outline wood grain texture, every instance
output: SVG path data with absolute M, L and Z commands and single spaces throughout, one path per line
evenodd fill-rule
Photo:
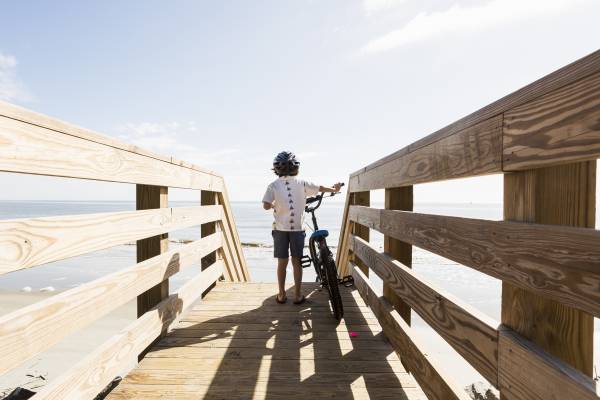
M 168 187 L 141 185 L 136 185 L 136 210 L 168 208 Z M 144 292 L 140 293 L 137 297 L 137 318 L 141 317 L 144 313 L 150 310 L 169 296 L 169 280 L 166 278 Z M 168 251 L 168 232 L 136 241 L 136 255 L 138 263 L 157 256 Z M 138 359 L 142 359 L 147 350 L 145 350 L 138 355 Z
M 140 185 L 136 185 L 136 209 L 140 210 L 168 208 L 168 187 Z M 136 252 L 137 262 L 139 263 L 168 251 L 168 233 L 161 233 L 161 234 L 138 240 L 136 244 Z M 137 297 L 137 317 L 139 318 L 142 314 L 151 309 L 167 297 L 169 293 L 169 283 L 167 278 L 143 293 L 140 293 Z
M 328 295 L 315 284 L 307 283 L 304 288 L 309 294 L 309 301 L 301 306 L 291 304 L 277 305 L 274 299 L 277 289 L 275 284 L 236 284 L 219 282 L 216 287 L 179 322 L 174 330 L 158 343 L 138 367 L 126 376 L 121 384 L 109 395 L 108 399 L 185 398 L 281 398 L 293 398 L 313 396 L 348 399 L 386 398 L 424 400 L 424 395 L 412 377 L 403 369 L 398 357 L 384 337 L 379 325 L 366 325 L 365 320 L 374 318 L 353 288 L 341 288 L 348 309 L 363 307 L 355 312 L 355 322 L 343 321 L 337 324 L 331 315 L 330 309 L 320 306 L 328 301 Z M 213 301 L 236 304 L 252 291 L 263 300 L 241 309 L 215 309 Z M 359 332 L 359 337 L 350 337 L 349 331 Z
M 532 101 L 549 93 L 578 81 L 590 75 L 600 72 L 600 49 L 568 65 L 498 100 L 418 141 L 411 144 L 353 173 L 352 176 L 360 175 L 365 172 L 382 166 L 419 149 L 491 118 L 497 117 L 510 110 Z
M 600 246 L 600 232 L 592 229 L 501 221 L 491 221 L 366 208 L 354 206 L 350 210 L 350 219 L 391 236 L 492 276 L 514 285 L 533 291 L 543 296 L 580 309 L 600 317 Z
M 387 337 L 394 348 L 402 357 L 402 362 L 408 364 L 411 373 L 425 393 L 428 399 L 443 400 L 450 400 L 455 399 L 468 400 L 469 397 L 464 390 L 449 379 L 436 362 L 428 355 L 424 344 L 393 308 L 391 304 L 380 294 L 362 271 L 352 265 L 350 268 L 357 288 L 380 322 Z
M 220 252 L 221 257 L 224 261 L 225 270 L 224 279 L 229 282 L 234 282 L 238 281 L 239 277 L 239 273 L 236 267 L 239 266 L 238 260 L 236 258 L 235 250 L 232 241 L 230 233 L 227 229 L 227 225 L 221 222 L 220 227 L 224 237 L 224 241 L 223 246 Z
M 392 210 L 413 211 L 413 186 L 408 186 L 404 187 L 391 188 L 385 189 L 384 202 L 385 209 Z M 408 243 L 396 239 L 390 236 L 384 235 L 384 252 L 400 262 L 406 267 L 410 268 L 412 265 L 412 246 Z M 411 313 L 410 306 L 399 297 L 386 281 L 384 281 L 383 288 L 383 295 L 394 307 L 406 322 L 410 325 L 411 321 Z
M 188 162 L 176 159 L 175 157 L 162 155 L 149 151 L 133 144 L 118 140 L 111 136 L 104 135 L 82 127 L 39 113 L 6 102 L 0 101 L 0 116 L 6 117 L 12 119 L 52 130 L 94 142 L 146 156 L 155 159 L 171 163 L 221 178 L 223 177 L 218 173 Z
M 508 328 L 500 329 L 499 340 L 499 379 L 503 398 L 514 399 L 547 400 L 595 400 L 600 399 L 600 393 L 597 386 L 592 379 L 559 359 L 551 356 L 537 345 Z
M 207 206 L 205 207 L 184 207 L 125 212 L 93 214 L 9 220 L 0 221 L 0 274 L 35 266 L 127 243 L 166 232 L 193 226 L 222 218 L 222 206 Z
M 502 171 L 502 115 L 482 122 L 431 144 L 392 160 L 382 165 L 351 177 L 350 182 L 353 191 L 361 191 L 404 186 L 464 177 L 498 173 Z
M 211 205 L 218 205 L 218 200 L 217 193 L 209 191 L 201 191 L 201 197 L 200 202 L 202 206 Z M 217 231 L 217 226 L 216 222 L 209 222 L 201 225 L 201 238 L 212 234 Z M 201 269 L 205 269 L 216 261 L 217 257 L 217 252 L 212 253 L 203 258 L 201 265 Z
M 87 139 L 5 117 L 0 116 L 0 171 L 65 177 L 117 182 L 218 191 L 222 190 L 223 181 L 221 177 L 174 164 L 169 162 Z
M 346 197 L 341 226 L 336 258 L 336 264 L 339 276 L 343 277 L 348 275 L 347 267 L 348 263 L 348 239 L 351 232 L 351 223 L 348 218 L 349 208 L 351 204 L 352 195 L 350 186 L 348 187 Z
M 505 175 L 504 188 L 505 192 L 504 217 L 508 220 L 520 220 L 555 225 L 546 229 L 564 230 L 567 235 L 561 240 L 550 237 L 541 229 L 537 236 L 548 241 L 545 252 L 552 258 L 537 260 L 545 270 L 554 262 L 563 266 L 562 270 L 554 268 L 548 270 L 554 274 L 545 277 L 545 284 L 562 294 L 568 289 L 578 295 L 579 301 L 566 301 L 561 297 L 541 297 L 544 293 L 532 292 L 522 287 L 515 287 L 512 282 L 503 282 L 502 293 L 502 322 L 555 356 L 565 361 L 589 376 L 593 374 L 593 317 L 589 314 L 598 315 L 599 282 L 598 278 L 600 258 L 594 251 L 600 251 L 599 240 L 587 250 L 581 246 L 583 238 L 575 236 L 576 229 L 570 226 L 593 227 L 595 222 L 595 180 L 596 167 L 595 162 L 583 162 L 509 174 Z M 571 254 L 584 258 L 575 266 L 575 258 Z M 561 250 L 567 257 L 560 257 L 556 250 Z M 520 243 L 524 248 L 531 247 L 531 243 Z M 580 231 L 600 232 L 579 227 Z M 532 253 L 544 251 L 531 248 Z M 557 225 L 570 225 L 563 228 Z
M 230 246 L 232 253 L 232 266 L 235 270 L 235 275 L 237 281 L 249 282 L 251 279 L 244 253 L 241 244 L 233 212 L 231 208 L 227 190 L 225 185 L 222 190 L 218 195 L 218 203 L 223 206 L 224 214 L 221 228 L 225 235 L 227 242 L 229 248 Z
M 33 397 L 32 400 L 51 399 L 70 400 L 89 399 L 93 398 L 116 376 L 137 359 L 138 354 L 153 342 L 158 336 L 167 331 L 178 319 L 200 296 L 205 289 L 217 280 L 222 273 L 222 262 L 219 261 L 189 281 L 176 292 L 107 341 L 77 364 L 52 381 Z
M 214 338 L 207 340 L 199 340 L 198 336 L 187 336 L 185 337 L 169 335 L 158 342 L 157 347 L 182 347 L 184 346 L 196 348 L 225 349 L 266 349 L 271 349 L 278 345 L 278 348 L 300 351 L 307 345 L 297 337 L 286 338 L 277 336 L 276 338 L 272 337 L 266 338 L 254 338 L 244 337 L 244 340 L 238 340 L 238 337 Z M 342 350 L 350 350 L 354 349 L 354 345 L 348 336 L 341 340 L 336 337 L 332 339 L 321 338 L 319 338 L 321 346 L 336 347 Z M 368 340 L 360 346 L 364 349 L 379 350 L 389 355 L 389 344 L 379 337 L 379 340 Z M 223 315 L 222 311 L 219 315 Z
M 448 293 L 443 291 L 415 275 L 411 270 L 385 253 L 379 252 L 362 239 L 353 236 L 349 246 L 358 257 L 362 259 L 388 286 L 400 298 L 415 311 L 445 340 L 486 379 L 493 385 L 497 387 L 498 361 L 497 322 L 474 309 Z
M 331 398 L 343 400 L 367 400 L 371 399 L 390 400 L 425 400 L 421 391 L 413 388 L 379 388 L 375 387 L 365 388 L 354 385 L 343 386 L 330 383 L 327 387 L 319 386 L 300 386 L 301 390 L 295 385 L 278 386 L 270 385 L 267 390 L 260 386 L 255 389 L 233 385 L 212 386 L 207 384 L 203 385 L 144 385 L 123 384 L 107 398 L 111 400 L 131 399 L 144 400 L 153 400 L 158 399 L 181 400 L 200 399 L 211 400 L 234 399 L 279 399 L 302 400 L 309 398 Z M 164 397 L 166 392 L 169 397 Z
M 164 370 L 168 371 L 177 370 L 202 371 L 211 370 L 225 373 L 233 371 L 243 371 L 254 370 L 260 373 L 270 371 L 275 367 L 280 368 L 281 371 L 292 371 L 296 369 L 302 372 L 306 371 L 310 373 L 314 373 L 315 365 L 311 361 L 298 363 L 298 360 L 281 360 L 277 361 L 266 358 L 262 360 L 261 364 L 257 369 L 255 365 L 244 364 L 234 359 L 192 359 L 188 360 L 184 359 L 145 358 L 138 366 L 138 370 Z M 330 371 L 335 371 L 353 374 L 362 373 L 387 373 L 391 372 L 406 373 L 400 361 L 387 360 L 383 362 L 379 360 L 357 361 L 345 360 L 343 364 L 335 360 L 319 360 L 319 366 L 323 373 Z
M 547 94 L 519 107 L 514 108 L 504 113 L 504 134 L 503 163 L 505 171 L 524 170 L 571 162 L 595 159 L 600 156 L 600 72 L 599 72 Z
M 366 206 L 368 207 L 370 204 L 370 194 L 369 190 L 364 192 L 352 192 L 351 204 L 355 205 Z M 368 226 L 363 225 L 354 221 L 351 225 L 351 234 L 359 237 L 363 239 L 368 242 L 369 240 L 369 230 Z M 350 252 L 349 255 L 349 260 L 355 264 L 368 276 L 369 272 L 368 266 L 363 263 L 362 260 L 358 259 Z
M 26 360 L 46 350 L 70 334 L 81 329 L 131 300 L 136 296 L 191 265 L 199 263 L 201 257 L 220 247 L 222 243 L 222 235 L 215 234 L 161 255 L 58 294 L 49 298 L 0 317 L 0 354 L 3 361 L 0 365 L 0 375 L 17 366 Z
M 252 371 L 238 371 L 218 375 L 213 371 L 195 371 L 134 370 L 128 377 L 128 383 L 133 384 L 161 384 L 178 386 L 183 385 L 191 385 L 206 386 L 209 381 L 211 385 L 228 386 L 235 385 L 241 388 L 254 388 L 258 390 L 267 390 L 269 386 L 274 387 L 284 387 L 297 378 L 297 372 L 281 371 L 274 371 L 268 374 L 257 374 Z M 344 385 L 363 388 L 367 386 L 365 381 L 380 388 L 410 388 L 416 386 L 414 380 L 407 374 L 398 375 L 392 372 L 373 374 L 365 373 L 365 379 L 352 382 L 352 376 L 334 370 L 327 373 L 318 374 L 305 385 L 305 389 L 319 387 L 323 390 L 334 382 L 335 386 Z

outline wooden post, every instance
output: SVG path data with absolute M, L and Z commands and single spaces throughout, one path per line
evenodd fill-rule
M 218 204 L 218 193 L 210 191 L 201 191 L 201 205 L 214 205 Z M 201 225 L 201 237 L 205 237 L 211 235 L 217 231 L 217 222 L 210 222 Z M 201 259 L 201 270 L 205 270 L 217 260 L 217 253 L 216 251 L 209 254 Z M 214 283 L 209 287 L 208 287 L 202 295 L 203 298 L 215 285 Z
M 217 192 L 207 191 L 201 191 L 201 205 L 215 205 L 218 203 L 217 196 Z M 210 222 L 201 225 L 201 237 L 205 237 L 216 232 L 217 230 L 217 226 L 216 222 Z M 216 252 L 214 252 L 202 258 L 201 263 L 201 269 L 203 270 L 207 268 L 211 265 L 216 261 Z
M 596 161 L 591 161 L 505 174 L 504 183 L 504 219 L 508 220 L 594 228 L 595 212 L 595 187 Z M 586 313 L 534 294 L 503 282 L 502 291 L 502 323 L 539 345 L 551 354 L 567 362 L 587 375 L 592 377 L 593 359 L 593 317 Z
M 355 205 L 370 206 L 370 191 L 365 191 L 363 192 L 354 192 L 351 197 L 350 204 Z M 361 225 L 357 223 L 352 223 L 352 227 L 351 232 L 356 236 L 360 237 L 366 241 L 369 241 L 369 228 L 365 226 Z M 356 264 L 364 274 L 368 276 L 368 266 L 364 263 L 357 257 L 350 255 L 350 260 Z
M 163 187 L 137 184 L 136 187 L 136 209 L 140 210 L 162 208 L 168 207 L 168 187 Z M 169 296 L 169 282 L 166 278 L 164 281 L 148 290 L 137 297 L 137 316 L 138 318 Z M 168 250 L 168 233 L 163 234 L 137 241 L 137 263 L 141 262 L 165 252 Z M 146 352 L 146 350 L 139 355 L 140 360 Z
M 391 188 L 385 190 L 385 209 L 396 210 L 413 211 L 413 186 L 407 186 L 405 187 Z M 412 267 L 412 246 L 409 244 L 386 235 L 384 238 L 384 251 L 407 267 Z M 396 309 L 402 318 L 409 324 L 411 320 L 411 308 L 399 297 L 395 293 L 385 281 L 383 287 L 383 294 Z

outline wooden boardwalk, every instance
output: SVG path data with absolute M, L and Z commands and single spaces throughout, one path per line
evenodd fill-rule
M 306 304 L 297 307 L 290 302 L 282 306 L 275 303 L 276 286 L 272 284 L 232 283 L 220 283 L 185 315 L 172 331 L 158 342 L 138 365 L 107 398 L 112 399 L 280 399 L 343 398 L 354 399 L 426 399 L 411 376 L 404 369 L 397 355 L 384 337 L 380 326 L 355 289 L 342 288 L 345 311 L 345 319 L 338 325 L 331 315 L 326 292 L 319 291 L 316 284 L 305 285 L 308 300 Z M 357 336 L 351 337 L 349 332 L 356 332 Z

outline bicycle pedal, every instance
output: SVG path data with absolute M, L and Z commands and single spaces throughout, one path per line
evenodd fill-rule
M 312 259 L 308 256 L 304 256 L 301 258 L 301 262 L 302 268 L 306 268 L 310 267 L 312 263 Z

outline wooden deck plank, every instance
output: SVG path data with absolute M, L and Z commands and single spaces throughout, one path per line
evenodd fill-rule
M 407 373 L 382 331 L 376 319 L 353 288 L 342 288 L 343 300 L 347 310 L 346 318 L 338 324 L 332 317 L 325 292 L 318 290 L 317 284 L 307 284 L 304 288 L 309 295 L 309 302 L 299 307 L 290 303 L 279 306 L 271 301 L 276 289 L 275 284 L 253 284 L 219 283 L 202 301 L 197 303 L 163 339 L 154 345 L 142 361 L 106 399 L 202 399 L 221 398 L 236 399 L 295 398 L 311 396 L 346 399 L 426 399 L 412 376 Z
M 262 360 L 258 369 L 255 364 L 241 363 L 236 360 L 226 359 L 192 359 L 160 358 L 144 358 L 138 366 L 139 370 L 148 369 L 155 370 L 200 371 L 213 370 L 223 372 L 252 370 L 253 371 L 270 371 L 272 366 L 276 366 L 280 371 L 315 371 L 315 363 L 311 360 L 298 362 L 297 360 L 274 360 L 266 358 Z M 384 363 L 380 361 L 353 361 L 349 360 L 342 363 L 336 361 L 326 360 L 319 360 L 320 373 L 327 373 L 331 371 L 355 373 L 380 373 L 395 372 L 402 373 L 406 372 L 404 367 L 400 361 L 388 361 Z
M 281 387 L 273 387 L 266 390 L 233 386 L 213 388 L 209 386 L 187 385 L 144 385 L 124 384 L 108 398 L 116 400 L 127 399 L 144 399 L 148 400 L 159 399 L 164 400 L 229 399 L 291 399 L 306 400 L 307 398 L 360 400 L 365 399 L 406 400 L 425 399 L 419 390 L 412 388 L 358 388 L 354 387 L 340 388 L 333 386 L 328 386 L 298 391 L 297 387 L 288 385 Z

